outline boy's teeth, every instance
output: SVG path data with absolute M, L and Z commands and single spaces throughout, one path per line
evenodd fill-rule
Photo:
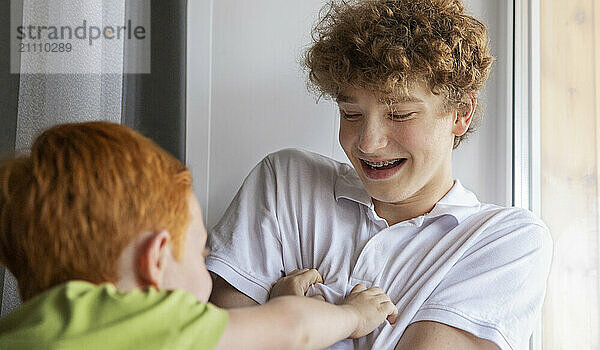
M 365 163 L 372 167 L 382 167 L 387 166 L 391 164 L 393 164 L 399 161 L 401 159 L 397 159 L 392 161 L 376 162 L 365 161 Z

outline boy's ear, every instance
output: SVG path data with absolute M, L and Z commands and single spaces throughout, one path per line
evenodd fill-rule
M 139 265 L 138 275 L 141 285 L 145 287 L 152 286 L 159 289 L 163 286 L 167 266 L 168 258 L 171 253 L 170 241 L 171 237 L 169 231 L 161 231 L 150 234 L 152 235 L 147 240 L 140 253 L 138 267 Z
M 471 94 L 467 95 L 465 99 L 461 104 L 458 110 L 455 112 L 454 121 L 452 132 L 455 136 L 461 136 L 465 134 L 468 130 L 473 118 L 477 108 L 477 96 L 476 92 Z

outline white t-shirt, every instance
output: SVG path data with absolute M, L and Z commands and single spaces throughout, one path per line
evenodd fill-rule
M 529 212 L 519 208 L 506 208 L 482 203 L 456 179 L 453 187 L 428 214 L 390 226 L 376 214 L 372 201 L 352 167 L 317 154 L 298 150 L 284 150 L 269 155 L 252 170 L 221 220 L 211 231 L 209 238 L 210 254 L 205 263 L 209 270 L 219 275 L 237 289 L 263 305 L 267 300 L 272 284 L 291 271 L 303 268 L 317 268 L 325 283 L 313 285 L 307 295 L 322 294 L 328 302 L 340 303 L 357 283 L 380 286 L 398 307 L 399 318 L 393 327 L 386 322 L 371 334 L 358 340 L 346 340 L 334 345 L 335 349 L 393 349 L 408 326 L 416 321 L 429 320 L 453 326 L 494 342 L 502 349 L 527 349 L 529 339 L 541 310 L 552 252 L 552 241 L 547 227 Z

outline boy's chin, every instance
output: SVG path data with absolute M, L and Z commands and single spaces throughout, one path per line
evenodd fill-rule
M 366 190 L 375 202 L 376 201 L 383 203 L 387 203 L 391 204 L 404 202 L 408 196 L 407 194 L 399 191 L 394 191 L 390 188 L 386 191 L 385 189 L 379 188 L 374 188 L 376 189 L 371 188 Z

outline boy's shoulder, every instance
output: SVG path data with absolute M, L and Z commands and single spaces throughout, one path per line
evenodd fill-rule
M 277 188 L 277 192 L 284 194 L 282 200 L 298 200 L 305 197 L 320 194 L 317 198 L 334 198 L 333 194 L 341 187 L 350 188 L 352 192 L 360 192 L 364 197 L 366 193 L 356 172 L 352 166 L 329 157 L 313 152 L 301 149 L 289 148 L 272 153 L 265 157 L 259 165 L 267 168 L 272 178 L 272 184 Z
M 176 348 L 188 348 L 192 342 L 203 344 L 208 348 L 217 342 L 227 323 L 227 312 L 211 305 L 198 302 L 191 294 L 179 290 L 173 291 L 157 290 L 153 288 L 128 292 L 119 291 L 113 284 L 97 285 L 82 281 L 72 281 L 51 289 L 29 300 L 11 314 L 0 320 L 0 348 L 23 349 L 58 345 L 62 348 L 70 348 L 103 349 L 107 348 L 122 349 L 143 347 L 151 349 L 155 347 L 160 348 L 169 342 L 180 345 Z
M 288 171 L 295 170 L 323 171 L 344 172 L 351 168 L 350 164 L 343 163 L 329 157 L 307 150 L 295 148 L 287 148 L 272 153 L 266 156 L 264 160 L 270 164 L 274 170 L 284 170 Z
M 494 242 L 498 245 L 501 241 L 503 246 L 509 250 L 515 251 L 522 248 L 529 247 L 531 251 L 538 250 L 542 250 L 544 255 L 551 256 L 553 244 L 553 240 L 547 225 L 537 216 L 529 210 L 518 207 L 507 207 L 491 204 L 482 203 L 478 212 L 463 222 L 463 227 L 478 227 L 480 232 L 478 242 L 475 244 L 473 249 Z
M 264 158 L 261 163 L 267 165 L 278 183 L 282 184 L 287 183 L 294 183 L 305 186 L 309 185 L 329 187 L 334 184 L 339 177 L 347 177 L 353 174 L 357 176 L 352 166 L 329 157 L 308 150 L 293 148 L 288 148 L 271 153 Z
M 506 207 L 497 205 L 496 204 L 482 203 L 480 207 L 480 214 L 488 214 L 485 216 L 490 216 L 496 219 L 497 222 L 502 226 L 536 226 L 544 230 L 548 230 L 546 224 L 537 216 L 529 210 L 524 208 L 511 206 Z

